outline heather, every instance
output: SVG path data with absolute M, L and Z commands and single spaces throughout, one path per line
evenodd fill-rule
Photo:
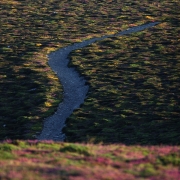
M 76 142 L 87 142 L 92 139 L 96 142 L 135 144 L 179 144 L 180 140 L 180 135 L 179 131 L 180 123 L 180 98 L 179 94 L 180 88 L 180 74 L 179 59 L 180 55 L 179 34 L 179 16 L 173 3 L 159 3 L 158 13 L 152 8 L 151 20 L 162 22 L 154 27 L 127 36 L 123 36 L 108 38 L 100 42 L 95 43 L 87 47 L 75 51 L 70 54 L 71 61 L 69 65 L 77 68 L 82 75 L 86 77 L 90 87 L 87 97 L 82 107 L 76 110 L 67 120 L 67 126 L 64 130 L 67 136 L 67 141 Z M 126 7 L 126 12 L 130 12 L 133 6 Z M 129 26 L 135 26 L 133 23 Z M 162 14 L 161 18 L 158 14 Z
M 106 34 L 113 34 L 133 26 L 146 23 L 150 21 L 158 21 L 162 23 L 151 29 L 125 36 L 108 39 L 72 53 L 70 57 L 72 61 L 70 65 L 76 66 L 80 73 L 85 76 L 91 88 L 83 107 L 76 111 L 69 119 L 65 131 L 67 135 L 67 141 L 87 141 L 94 138 L 96 142 L 115 142 L 151 144 L 177 144 L 179 140 L 178 126 L 179 110 L 179 49 L 179 24 L 178 1 L 165 1 L 161 2 L 155 1 L 134 2 L 128 1 L 103 1 L 99 2 L 91 1 L 38 1 L 34 2 L 30 1 L 22 2 L 12 0 L 7 2 L 3 0 L 1 4 L 1 27 L 0 59 L 1 74 L 0 103 L 0 139 L 35 139 L 42 129 L 44 118 L 54 113 L 63 96 L 63 89 L 58 79 L 47 64 L 47 54 L 57 49 L 79 41 L 93 37 L 99 37 Z
M 180 135 L 179 131 L 180 125 L 180 98 L 179 93 L 180 83 L 180 28 L 179 24 L 180 16 L 179 12 L 180 6 L 179 0 L 155 0 L 134 1 L 126 0 L 104 0 L 98 1 L 90 0 L 38 0 L 34 1 L 30 0 L 23 1 L 13 0 L 0 0 L 0 7 L 0 127 L 0 179 L 4 180 L 11 179 L 71 179 L 83 180 L 102 179 L 106 180 L 117 179 L 126 179 L 177 180 L 180 176 Z M 89 86 L 89 91 L 84 103 L 66 120 L 66 127 L 62 130 L 66 135 L 66 142 L 59 143 L 51 141 L 39 141 L 35 140 L 42 130 L 44 119 L 56 112 L 57 106 L 63 99 L 63 88 L 60 81 L 48 65 L 47 55 L 51 52 L 83 40 L 110 34 L 115 34 L 128 28 L 151 22 L 160 22 L 156 26 L 142 31 L 124 36 L 112 37 L 95 43 L 89 46 L 72 52 L 69 56 L 71 60 L 68 67 L 75 67 L 82 77 L 84 76 Z
M 24 179 L 71 179 L 84 180 L 99 179 L 108 180 L 112 179 L 116 180 L 123 179 L 137 179 L 170 180 L 168 179 L 177 180 L 180 175 L 179 169 L 180 163 L 180 150 L 179 146 L 128 146 L 121 144 L 106 145 L 98 144 L 100 145 L 71 143 L 55 143 L 52 141 L 37 142 L 39 141 L 16 141 L 18 140 L 10 141 L 9 140 L 0 144 L 0 167 L 1 165 L 0 174 L 0 179 L 4 180 L 7 179 L 17 179 L 19 180 Z

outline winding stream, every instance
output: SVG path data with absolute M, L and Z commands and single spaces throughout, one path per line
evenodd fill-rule
M 82 48 L 91 44 L 97 41 L 103 40 L 103 39 L 111 37 L 129 34 L 143 30 L 159 24 L 159 22 L 154 22 L 150 23 L 134 27 L 128 29 L 119 33 L 112 35 L 108 35 L 97 38 L 94 38 L 62 48 L 56 51 L 49 54 L 48 56 L 49 60 L 48 62 L 53 71 L 55 72 L 60 80 L 60 81 L 63 86 L 64 93 L 63 96 L 63 102 L 60 103 L 55 114 L 45 119 L 44 125 L 43 129 L 41 133 L 37 138 L 39 140 L 46 140 L 63 141 L 65 137 L 65 136 L 62 132 L 62 128 L 65 126 L 65 122 L 67 118 L 71 115 L 74 110 L 78 108 L 83 103 L 89 88 L 85 83 L 86 82 L 84 78 L 79 75 L 75 70 L 74 68 L 69 68 L 68 65 L 69 61 L 68 56 L 71 51 Z

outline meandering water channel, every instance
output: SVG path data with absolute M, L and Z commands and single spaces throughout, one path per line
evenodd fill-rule
M 39 140 L 46 140 L 63 141 L 65 137 L 66 136 L 62 133 L 62 129 L 65 125 L 65 122 L 68 117 L 72 114 L 75 109 L 79 108 L 79 106 L 83 103 L 89 88 L 85 83 L 86 83 L 85 79 L 81 76 L 78 73 L 74 68 L 69 68 L 68 65 L 69 61 L 68 56 L 71 51 L 82 48 L 91 44 L 97 41 L 103 40 L 103 39 L 111 37 L 125 35 L 144 30 L 144 29 L 149 28 L 158 24 L 160 23 L 158 22 L 154 22 L 150 23 L 134 27 L 128 29 L 119 33 L 112 35 L 108 35 L 97 38 L 93 38 L 82 42 L 73 44 L 69 46 L 62 48 L 56 51 L 49 54 L 48 56 L 49 62 L 48 60 L 49 65 L 52 69 L 57 75 L 63 87 L 64 94 L 63 95 L 63 102 L 60 103 L 55 114 L 45 119 L 44 125 L 43 129 L 41 133 L 37 138 Z

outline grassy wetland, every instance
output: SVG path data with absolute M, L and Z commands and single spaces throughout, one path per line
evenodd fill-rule
M 177 179 L 180 175 L 179 169 L 180 165 L 180 156 L 179 152 L 180 136 L 179 130 L 180 126 L 180 43 L 180 15 L 179 10 L 180 4 L 178 0 L 151 1 L 109 0 L 96 1 L 80 0 L 65 0 L 61 1 L 55 0 L 20 1 L 16 0 L 0 0 L 0 7 L 0 126 L 0 140 L 4 142 L 0 144 L 0 173 L 0 179 L 31 179 L 33 173 L 34 179 L 50 179 L 54 178 L 69 179 L 114 179 L 128 179 Z M 84 40 L 109 34 L 114 34 L 133 26 L 157 21 L 161 23 L 156 26 L 130 35 L 109 38 L 72 52 L 69 56 L 71 60 L 69 66 L 75 67 L 81 75 L 85 77 L 90 88 L 86 98 L 84 104 L 69 117 L 64 131 L 66 135 L 66 143 L 61 143 L 30 141 L 17 141 L 17 139 L 23 140 L 34 139 L 42 130 L 44 118 L 52 115 L 63 98 L 63 89 L 61 83 L 49 66 L 47 55 L 51 52 L 76 42 L 80 42 Z M 71 142 L 86 143 L 103 143 L 110 145 L 77 144 Z

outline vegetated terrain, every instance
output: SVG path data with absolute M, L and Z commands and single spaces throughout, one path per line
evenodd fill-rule
M 178 180 L 180 176 L 179 165 L 180 167 L 180 147 L 176 146 L 127 146 L 122 144 L 104 145 L 61 143 L 56 143 L 48 141 L 42 142 L 34 141 L 30 140 L 25 142 L 23 141 L 7 141 L 0 144 L 0 179 L 4 180 L 9 179 L 19 180 L 30 179 L 44 180 L 51 179 L 90 180 L 94 179 L 95 180 L 131 180 L 135 179 L 174 180 Z
M 179 146 L 180 138 L 179 128 L 180 106 L 179 101 L 180 53 L 179 36 L 180 2 L 176 0 L 153 1 L 147 0 L 133 2 L 129 0 L 118 1 L 108 0 L 97 1 L 79 0 L 65 0 L 61 1 L 55 0 L 28 0 L 24 1 L 12 0 L 0 0 L 0 7 L 0 94 L 0 140 L 7 140 L 0 143 L 0 179 L 74 179 L 82 180 L 101 179 L 132 179 L 177 180 L 180 176 L 180 150 Z M 42 129 L 44 118 L 54 113 L 58 105 L 63 99 L 63 89 L 57 78 L 48 65 L 47 54 L 62 47 L 93 37 L 98 37 L 108 34 L 114 34 L 130 27 L 158 20 L 160 24 L 152 28 L 126 36 L 110 38 L 93 44 L 88 47 L 74 51 L 70 54 L 71 61 L 69 66 L 75 66 L 81 74 L 87 79 L 90 89 L 84 104 L 69 117 L 65 130 L 67 143 L 57 143 L 48 141 L 40 142 L 26 139 L 35 139 Z M 102 144 L 82 144 L 69 142 L 102 142 Z M 27 141 L 20 141 L 15 139 L 23 139 Z
M 180 144 L 180 93 L 180 86 L 180 26 L 179 22 L 180 14 L 176 8 L 180 7 L 180 3 L 165 3 L 163 0 L 163 3 L 159 3 L 154 6 L 145 7 L 146 3 L 139 6 L 145 8 L 141 14 L 138 9 L 132 9 L 133 6 L 126 6 L 125 12 L 139 12 L 139 15 L 146 17 L 147 8 L 151 18 L 162 23 L 152 28 L 126 36 L 122 36 L 109 38 L 73 52 L 70 55 L 71 60 L 70 65 L 75 66 L 83 76 L 85 76 L 90 86 L 90 90 L 84 103 L 81 108 L 77 109 L 67 120 L 67 125 L 64 130 L 66 134 L 68 142 L 86 142 L 90 140 L 94 142 L 118 143 L 119 142 L 127 144 Z M 128 16 L 131 22 L 132 16 Z M 134 26 L 134 24 L 129 25 Z
M 45 1 L 41 0 L 34 1 L 28 0 L 24 1 L 8 0 L 0 0 L 0 23 L 1 27 L 0 32 L 0 92 L 0 139 L 35 139 L 37 134 L 41 133 L 44 118 L 54 113 L 58 105 L 62 100 L 62 94 L 63 90 L 57 78 L 47 64 L 47 54 L 57 49 L 82 40 L 97 36 L 97 37 L 107 34 L 113 31 L 117 32 L 124 28 L 128 27 L 129 22 L 125 13 L 119 13 L 119 9 L 127 6 L 125 5 L 131 3 L 127 1 L 113 3 L 104 0 L 100 2 L 94 1 L 88 1 L 50 0 Z M 136 23 L 140 24 L 146 21 L 142 16 Z M 121 19 L 122 15 L 125 19 Z
M 2 0 L 0 8 L 1 23 L 0 60 L 0 84 L 0 139 L 35 139 L 36 135 L 40 133 L 43 125 L 43 119 L 55 112 L 57 106 L 62 100 L 63 89 L 58 80 L 47 64 L 47 54 L 51 51 L 91 37 L 98 37 L 107 34 L 113 34 L 133 26 L 146 23 L 150 21 L 161 21 L 159 25 L 141 32 L 126 36 L 110 38 L 86 48 L 72 53 L 72 62 L 87 79 L 91 89 L 83 107 L 78 110 L 70 117 L 65 131 L 68 141 L 86 141 L 90 139 L 95 139 L 95 141 L 152 144 L 166 143 L 177 144 L 179 139 L 178 129 L 179 125 L 179 58 L 179 15 L 178 11 L 179 1 L 166 1 L 162 2 L 154 1 L 135 2 L 127 1 L 90 1 L 31 1 L 21 2 L 12 0 L 8 1 Z

